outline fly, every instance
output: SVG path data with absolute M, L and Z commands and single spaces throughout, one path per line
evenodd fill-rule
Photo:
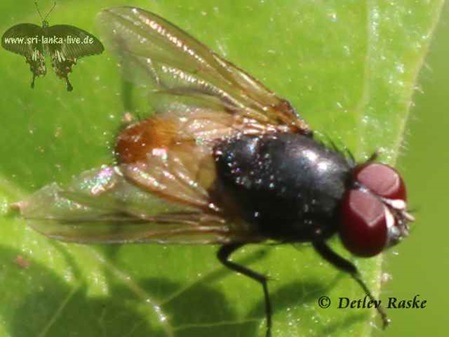
M 337 234 L 348 251 L 357 256 L 371 257 L 396 244 L 409 233 L 408 223 L 414 219 L 407 211 L 406 187 L 400 174 L 391 166 L 377 162 L 375 156 L 360 164 L 346 151 L 340 151 L 315 139 L 312 131 L 287 100 L 279 97 L 250 75 L 219 56 L 189 35 L 157 15 L 138 8 L 119 7 L 101 11 L 99 20 L 111 48 L 119 57 L 124 76 L 127 80 L 145 84 L 149 88 L 150 102 L 156 113 L 142 120 L 130 121 L 117 136 L 114 149 L 115 164 L 84 172 L 68 186 L 62 188 L 55 184 L 45 187 L 27 199 L 16 204 L 34 229 L 51 238 L 81 243 L 157 243 L 218 244 L 218 260 L 228 268 L 248 277 L 261 285 L 265 299 L 266 337 L 272 336 L 272 309 L 266 276 L 230 260 L 231 254 L 246 244 L 270 241 L 285 243 L 309 242 L 320 256 L 336 268 L 349 274 L 361 287 L 370 300 L 375 300 L 354 264 L 331 249 L 326 240 Z M 385 327 L 389 319 L 380 305 L 377 309 Z

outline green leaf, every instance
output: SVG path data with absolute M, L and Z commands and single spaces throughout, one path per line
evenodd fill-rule
M 110 246 L 83 246 L 52 241 L 28 228 L 23 220 L 8 214 L 8 205 L 52 181 L 63 183 L 85 170 L 112 162 L 111 145 L 119 128 L 122 111 L 118 73 L 114 61 L 107 53 L 82 59 L 70 76 L 75 91 L 67 93 L 63 82 L 50 72 L 43 78 L 37 78 L 35 90 L 30 89 L 31 74 L 22 57 L 0 50 L 2 119 L 0 130 L 1 157 L 0 174 L 0 203 L 3 216 L 0 220 L 0 280 L 3 295 L 0 304 L 0 336 L 196 336 L 265 336 L 265 327 L 262 292 L 258 284 L 224 269 L 215 259 L 216 247 L 201 246 L 191 247 L 146 245 Z M 381 160 L 394 163 L 403 137 L 417 75 L 424 60 L 443 0 L 390 2 L 329 1 L 317 4 L 309 1 L 197 1 L 193 3 L 179 0 L 168 3 L 139 1 L 133 3 L 162 15 L 262 81 L 280 95 L 290 100 L 314 129 L 337 142 L 345 144 L 361 162 L 375 150 L 381 150 Z M 273 337 L 370 335 L 372 320 L 380 324 L 374 310 L 337 309 L 338 297 L 363 298 L 363 292 L 349 277 L 338 272 L 319 258 L 308 245 L 301 245 L 298 250 L 290 246 L 248 246 L 233 259 L 270 276 L 270 289 L 274 306 Z M 99 5 L 91 1 L 59 2 L 48 19 L 50 24 L 70 24 L 95 33 L 94 16 L 101 8 L 121 4 L 117 1 L 107 0 Z M 4 31 L 12 25 L 22 22 L 40 23 L 39 18 L 31 2 L 26 6 L 7 0 L 0 5 Z M 355 261 L 366 281 L 377 295 L 380 287 L 381 258 Z M 320 309 L 316 301 L 324 294 L 333 301 L 329 309 Z M 343 256 L 348 256 L 336 240 L 331 243 Z M 51 4 L 41 1 L 40 7 L 43 14 Z

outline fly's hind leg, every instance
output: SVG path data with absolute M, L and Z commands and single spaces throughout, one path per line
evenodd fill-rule
M 266 325 L 266 337 L 271 337 L 272 319 L 272 310 L 271 303 L 269 295 L 267 283 L 268 279 L 265 275 L 258 273 L 244 266 L 238 264 L 229 260 L 231 254 L 244 245 L 240 243 L 230 244 L 224 245 L 220 248 L 217 254 L 217 257 L 222 264 L 231 270 L 235 271 L 248 277 L 252 279 L 262 285 L 264 296 L 265 305 Z

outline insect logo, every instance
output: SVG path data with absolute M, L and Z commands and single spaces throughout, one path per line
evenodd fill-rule
M 93 35 L 79 28 L 69 25 L 49 25 L 47 18 L 56 6 L 56 2 L 44 17 L 42 15 L 36 1 L 35 3 L 36 9 L 42 20 L 42 26 L 30 23 L 22 23 L 12 26 L 3 34 L 1 43 L 3 48 L 8 51 L 24 56 L 28 64 L 33 75 L 30 88 L 34 88 L 36 76 L 37 77 L 46 75 L 47 69 L 45 63 L 45 55 L 50 55 L 53 68 L 57 76 L 66 81 L 67 91 L 72 91 L 73 87 L 68 79 L 68 75 L 79 58 L 90 55 L 101 54 L 104 49 L 103 44 Z

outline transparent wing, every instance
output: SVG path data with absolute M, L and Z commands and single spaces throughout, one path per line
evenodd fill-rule
M 263 240 L 252 226 L 238 219 L 238 206 L 221 193 L 216 182 L 214 146 L 218 140 L 242 134 L 257 134 L 282 131 L 309 133 L 308 127 L 297 115 L 288 102 L 278 97 L 249 75 L 218 56 L 196 40 L 156 15 L 136 8 L 122 7 L 105 10 L 99 14 L 100 24 L 112 47 L 119 56 L 124 76 L 133 83 L 142 84 L 158 99 L 151 100 L 157 115 L 128 125 L 118 135 L 115 148 L 117 166 L 86 172 L 65 189 L 52 184 L 17 205 L 33 227 L 51 237 L 78 242 L 177 242 L 200 243 L 253 242 Z M 226 209 L 229 213 L 223 211 L 215 200 L 226 200 Z
M 184 206 L 179 204 L 167 202 L 128 182 L 123 176 L 117 167 L 104 167 L 84 172 L 66 187 L 62 188 L 55 184 L 48 185 L 25 200 L 14 204 L 33 228 L 49 237 L 65 241 L 71 241 L 83 243 L 116 243 L 139 242 L 175 243 L 227 243 L 239 238 L 243 238 L 248 234 L 241 228 L 230 226 L 217 214 L 201 212 L 197 209 Z
M 232 131 L 233 118 L 229 114 L 204 109 L 187 112 L 183 115 L 166 113 L 129 125 L 118 135 L 115 150 L 118 164 L 85 172 L 63 189 L 56 184 L 48 185 L 25 200 L 16 204 L 22 215 L 34 229 L 52 238 L 83 243 L 116 243 L 139 242 L 178 243 L 206 243 L 257 242 L 263 240 L 253 226 L 235 217 L 229 218 L 215 201 L 215 192 L 216 173 L 212 145 L 215 138 Z
M 290 131 L 308 133 L 309 128 L 287 101 L 277 96 L 252 77 L 216 54 L 189 35 L 157 15 L 138 8 L 128 7 L 117 7 L 102 11 L 99 15 L 99 23 L 106 39 L 120 59 L 123 76 L 129 81 L 146 86 L 154 93 L 161 94 L 170 98 L 153 99 L 151 103 L 159 114 L 172 108 L 166 106 L 166 102 L 183 101 L 194 98 L 198 105 L 218 104 L 230 114 L 234 114 L 260 124 L 287 127 Z

